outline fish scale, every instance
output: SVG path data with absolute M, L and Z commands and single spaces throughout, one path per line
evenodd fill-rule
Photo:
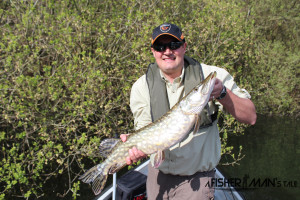
M 154 161 L 154 166 L 157 167 L 163 162 L 163 150 L 167 149 L 181 141 L 191 130 L 194 126 L 197 130 L 195 123 L 198 119 L 199 114 L 207 103 L 214 86 L 216 78 L 216 72 L 213 72 L 203 81 L 184 97 L 168 112 L 158 120 L 137 131 L 129 135 L 125 143 L 116 139 L 107 139 L 102 141 L 100 145 L 100 152 L 104 155 L 108 154 L 104 162 L 93 167 L 78 178 L 86 183 L 92 183 L 93 192 L 97 195 L 102 191 L 105 185 L 108 175 L 116 172 L 126 165 L 126 157 L 130 155 L 128 152 L 133 146 L 147 154 L 151 154 L 156 153 Z M 111 149 L 107 148 L 111 145 Z

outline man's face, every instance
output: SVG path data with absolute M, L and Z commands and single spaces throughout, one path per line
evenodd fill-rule
M 164 74 L 170 76 L 174 78 L 180 76 L 182 69 L 184 65 L 184 56 L 186 48 L 186 44 L 185 42 L 182 46 L 175 50 L 171 50 L 168 46 L 165 51 L 160 52 L 155 50 L 156 49 L 151 48 L 152 52 L 158 66 L 162 71 Z M 171 42 L 179 42 L 174 37 L 166 35 L 163 35 L 156 40 L 155 43 L 162 44 L 170 43 Z

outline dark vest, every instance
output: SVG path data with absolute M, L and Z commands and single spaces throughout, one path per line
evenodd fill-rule
M 146 78 L 149 90 L 150 98 L 150 106 L 152 121 L 153 122 L 161 117 L 170 110 L 169 102 L 167 92 L 166 85 L 165 81 L 161 78 L 160 74 L 159 69 L 156 63 L 154 63 L 149 65 L 146 74 Z M 184 80 L 184 89 L 186 95 L 205 78 L 204 77 L 201 65 L 195 60 L 189 57 L 184 56 L 184 65 L 185 69 Z M 215 120 L 215 115 L 213 120 L 211 117 L 207 104 L 200 115 L 202 119 L 201 120 L 201 127 L 208 126 L 206 125 L 211 125 L 212 121 Z

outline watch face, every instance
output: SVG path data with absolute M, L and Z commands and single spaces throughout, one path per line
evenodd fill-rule
M 224 86 L 219 97 L 216 99 L 221 99 L 225 97 L 227 93 L 226 88 L 225 86 Z
M 222 93 L 220 96 L 221 98 L 225 97 L 226 93 Z

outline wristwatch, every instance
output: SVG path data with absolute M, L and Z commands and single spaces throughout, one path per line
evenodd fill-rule
M 227 93 L 226 88 L 223 84 L 223 87 L 219 97 L 215 98 L 218 100 L 219 100 L 223 99 L 226 95 Z

